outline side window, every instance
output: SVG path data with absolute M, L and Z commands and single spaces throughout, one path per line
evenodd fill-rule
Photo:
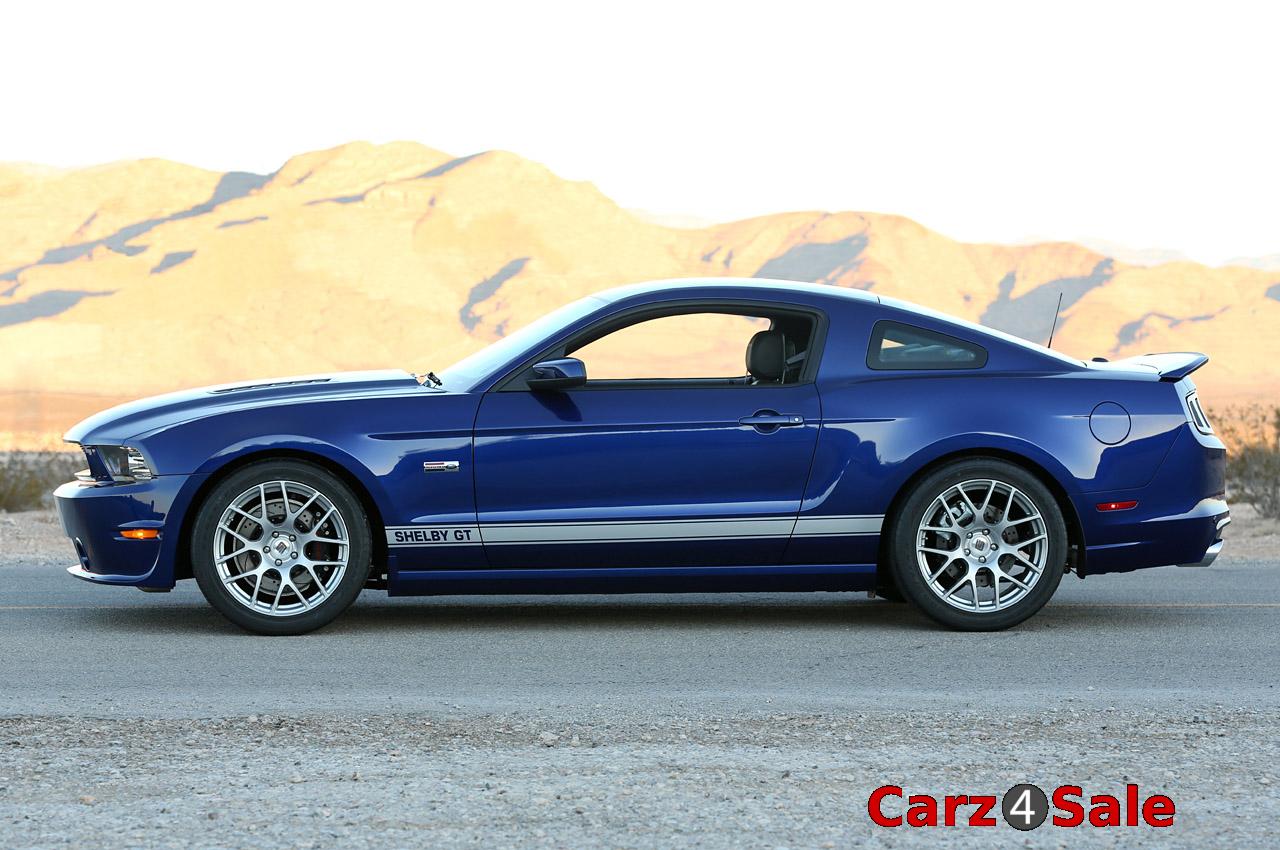
M 629 325 L 591 342 L 569 353 L 585 362 L 589 380 L 660 379 L 698 379 L 740 377 L 745 374 L 744 353 L 751 338 L 758 332 L 770 328 L 770 319 L 720 313 L 693 313 L 655 318 Z
M 987 360 L 987 351 L 979 345 L 944 334 L 896 322 L 882 321 L 874 325 L 867 357 L 867 367 L 880 370 L 975 369 L 983 367 Z

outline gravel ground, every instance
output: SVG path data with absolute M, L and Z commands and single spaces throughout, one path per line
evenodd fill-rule
M 1274 688 L 1280 666 L 1272 636 L 1280 608 L 1280 571 L 1270 558 L 1276 529 L 1237 510 L 1226 557 L 1210 570 L 1164 570 L 1077 582 L 1068 578 L 1051 606 L 1022 628 L 992 636 L 962 636 L 934 629 L 905 607 L 829 594 L 795 595 L 392 600 L 369 595 L 331 629 L 302 639 L 266 640 L 241 635 L 210 612 L 189 585 L 163 597 L 92 587 L 60 573 L 71 551 L 48 512 L 0 516 L 0 741 L 0 849 L 22 848 L 593 847 L 830 848 L 938 843 L 945 846 L 1260 847 L 1280 845 L 1280 702 Z M 888 782 L 917 793 L 1000 794 L 1017 782 L 1082 785 L 1088 793 L 1122 794 L 1126 782 L 1172 797 L 1179 809 L 1172 828 L 1063 829 L 874 827 L 865 812 L 869 792 Z
M 583 710 L 573 721 L 551 716 L 256 716 L 195 720 L 147 720 L 118 723 L 82 718 L 13 718 L 0 721 L 0 826 L 6 847 L 265 847 L 797 847 L 894 846 L 911 839 L 975 848 L 1022 837 L 1007 827 L 915 830 L 874 828 L 864 811 L 870 790 L 887 782 L 921 793 L 1001 793 L 1016 782 L 1031 781 L 1047 789 L 1063 782 L 1121 795 L 1126 782 L 1173 797 L 1179 809 L 1173 828 L 1098 830 L 1043 827 L 1027 838 L 1032 846 L 1260 847 L 1280 841 L 1276 823 L 1277 712 L 1221 708 L 1194 714 L 1111 708 L 1099 711 L 1065 708 L 1024 715 L 922 711 L 687 716 Z

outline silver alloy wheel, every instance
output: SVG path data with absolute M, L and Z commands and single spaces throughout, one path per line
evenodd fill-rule
M 951 486 L 935 498 L 925 512 L 916 534 L 917 564 L 928 588 L 947 605 L 966 611 L 983 613 L 1004 610 L 1025 598 L 1040 579 L 1045 569 L 1049 550 L 1047 527 L 1039 509 L 1029 496 L 1007 482 L 994 479 L 974 479 Z
M 283 618 L 307 611 L 324 601 L 338 586 L 346 570 L 350 549 L 347 525 L 333 501 L 315 488 L 295 481 L 276 481 L 258 484 L 234 498 L 220 517 L 214 537 L 213 556 L 219 580 L 237 602 L 254 612 Z

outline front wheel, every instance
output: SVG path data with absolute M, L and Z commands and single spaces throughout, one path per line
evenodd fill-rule
M 371 539 L 368 520 L 358 499 L 344 483 L 323 468 L 295 460 L 257 462 L 233 473 L 215 487 L 201 503 L 190 542 L 193 573 L 206 600 L 230 620 L 251 632 L 273 635 L 298 635 L 328 624 L 353 602 L 366 582 L 370 567 Z
M 960 630 L 981 631 L 1004 629 L 1021 622 L 1041 609 L 1054 593 L 1062 577 L 1069 549 L 1064 518 L 1053 495 L 1035 476 L 1014 464 L 994 459 L 977 459 L 952 463 L 924 477 L 909 496 L 892 527 L 891 566 L 894 583 L 920 610 L 944 625 Z

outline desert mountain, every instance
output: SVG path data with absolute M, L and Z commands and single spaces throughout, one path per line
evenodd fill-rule
M 866 289 L 907 299 L 1044 343 L 1058 295 L 1064 296 L 1054 347 L 1073 355 L 1119 357 L 1161 350 L 1203 350 L 1213 361 L 1196 377 L 1209 404 L 1280 396 L 1280 273 L 1249 267 L 1210 268 L 1184 261 L 1137 267 L 1077 244 L 992 245 L 959 243 L 900 216 L 866 213 L 789 212 L 697 229 L 668 227 L 624 210 L 588 183 L 567 181 L 529 160 L 497 150 L 460 158 L 413 143 L 357 144 L 295 156 L 274 174 L 216 173 L 166 161 L 146 160 L 74 170 L 0 164 L 0 432 L 56 432 L 105 403 L 184 387 L 259 377 L 374 367 L 438 368 L 570 299 L 620 283 L 655 278 L 734 275 L 784 278 Z

